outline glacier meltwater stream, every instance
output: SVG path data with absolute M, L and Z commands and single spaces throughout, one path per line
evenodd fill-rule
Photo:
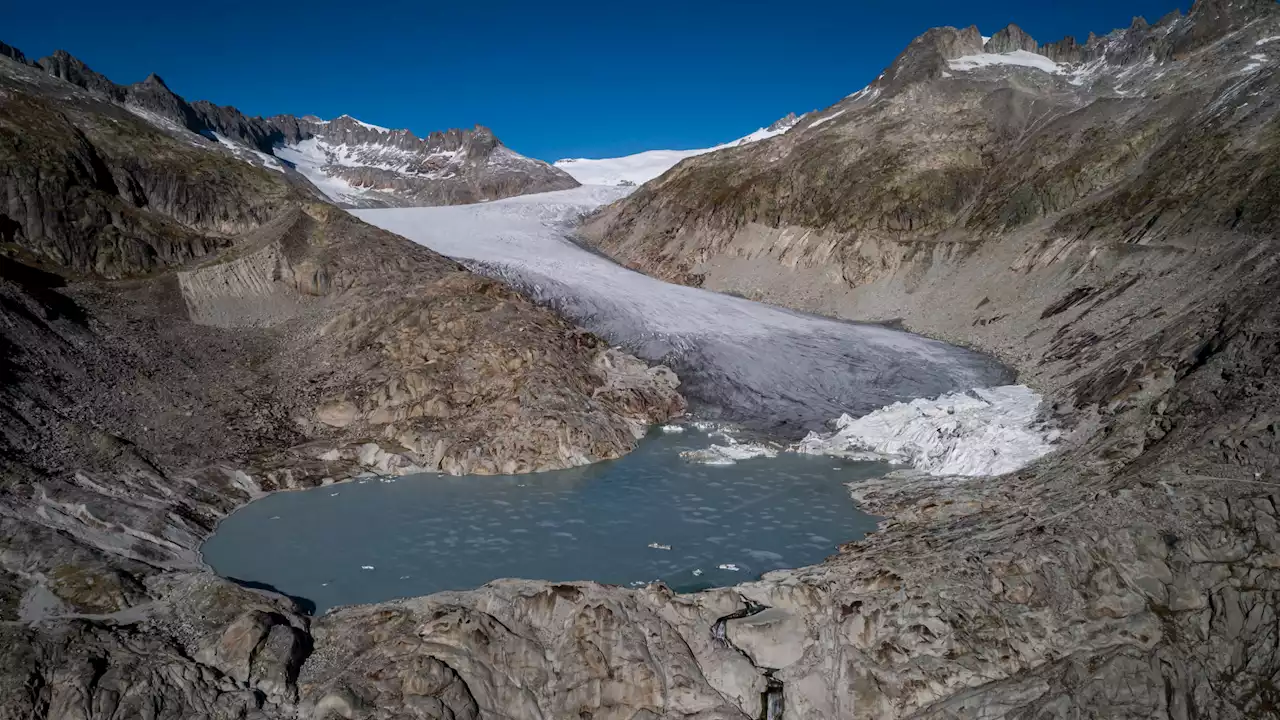
M 874 523 L 849 500 L 847 483 L 884 473 L 888 466 L 839 452 L 852 432 L 895 434 L 898 417 L 923 420 L 909 430 L 928 441 L 985 422 L 992 403 L 971 398 L 939 410 L 900 406 L 895 414 L 877 414 L 862 425 L 841 424 L 842 435 L 794 446 L 809 453 L 786 452 L 787 445 L 847 414 L 855 418 L 892 403 L 1006 384 L 1010 371 L 984 355 L 885 327 L 821 318 L 708 291 L 665 283 L 619 266 L 574 244 L 568 237 L 579 216 L 626 193 L 624 188 L 589 187 L 464 206 L 353 211 L 360 218 L 458 259 L 478 271 L 503 279 L 584 327 L 641 357 L 676 369 L 696 414 L 731 424 L 770 442 L 750 442 L 691 424 L 654 432 L 628 457 L 584 468 L 522 476 L 453 478 L 435 475 L 363 480 L 264 498 L 232 514 L 203 548 L 206 560 L 221 574 L 311 600 L 319 608 L 472 587 L 503 577 L 639 584 L 661 579 L 678 590 L 748 581 L 769 570 L 818 563 L 841 543 L 862 537 Z M 983 466 L 957 450 L 955 462 L 943 452 L 916 464 L 928 470 Z M 912 461 L 893 436 L 884 446 Z M 1014 393 L 1020 411 L 1026 420 L 1026 398 Z

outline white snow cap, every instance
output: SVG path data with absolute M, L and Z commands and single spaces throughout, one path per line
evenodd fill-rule
M 837 422 L 838 431 L 829 435 L 813 433 L 792 448 L 795 452 L 853 457 L 869 451 L 886 458 L 906 461 L 918 469 L 936 475 L 989 476 L 1012 472 L 1051 452 L 1050 435 L 1035 427 L 1041 397 L 1025 386 L 1017 385 L 980 389 L 890 405 L 856 420 L 845 414 Z

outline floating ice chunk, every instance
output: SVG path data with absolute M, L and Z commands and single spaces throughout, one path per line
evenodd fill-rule
M 869 451 L 885 457 L 905 461 L 930 474 L 978 476 L 1007 474 L 1052 451 L 1047 435 L 1037 424 L 1038 395 L 1025 386 L 1002 386 L 890 405 L 857 419 L 844 415 L 837 421 L 838 431 L 829 435 L 812 433 L 791 449 L 797 452 L 845 457 Z
M 737 461 L 761 457 L 772 458 L 777 456 L 777 450 L 763 445 L 746 443 L 742 444 L 734 444 L 726 445 L 712 445 L 706 449 L 682 452 L 681 456 L 691 461 L 709 465 L 734 465 Z
M 411 579 L 410 578 L 411 576 L 409 575 L 403 575 L 398 578 L 401 580 Z
M 335 497 L 339 495 L 341 493 L 337 492 L 334 492 L 330 494 L 331 497 Z
M 268 519 L 272 520 L 276 520 L 280 519 L 281 516 L 277 515 L 276 516 L 272 516 Z
M 695 569 L 691 572 L 695 577 L 700 576 L 705 572 L 701 569 Z
M 667 551 L 669 551 L 672 549 L 670 545 L 660 544 L 655 542 L 648 545 L 649 548 Z
M 740 569 L 736 564 L 732 563 L 726 563 L 718 565 L 718 569 L 729 571 L 738 572 Z
M 363 565 L 362 564 L 361 569 L 366 571 L 375 569 L 375 567 L 371 565 Z
M 668 434 L 677 434 L 685 432 L 685 428 L 680 425 L 664 425 L 660 428 L 662 432 Z

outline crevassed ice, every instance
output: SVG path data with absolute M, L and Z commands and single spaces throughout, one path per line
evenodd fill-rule
M 798 452 L 862 459 L 866 452 L 909 463 L 918 469 L 934 475 L 986 476 L 1003 474 L 1017 470 L 1052 451 L 1049 436 L 1038 427 L 1037 414 L 1041 399 L 1034 391 L 1021 384 L 946 394 L 937 398 L 895 403 L 857 419 L 844 414 L 837 422 L 838 430 L 833 434 L 812 433 L 792 448 Z

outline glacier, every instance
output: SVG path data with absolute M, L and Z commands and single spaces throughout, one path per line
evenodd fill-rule
M 584 186 L 576 189 L 521 196 L 474 205 L 353 210 L 357 217 L 461 261 L 473 270 L 501 279 L 582 326 L 642 358 L 670 366 L 682 379 L 682 389 L 701 417 L 730 422 L 792 440 L 800 440 L 807 432 L 826 430 L 830 421 L 843 415 L 860 416 L 892 403 L 976 388 L 1006 385 L 1013 377 L 1006 367 L 985 355 L 879 325 L 833 320 L 696 288 L 667 283 L 630 270 L 574 243 L 573 226 L 581 216 L 630 192 L 626 187 Z

